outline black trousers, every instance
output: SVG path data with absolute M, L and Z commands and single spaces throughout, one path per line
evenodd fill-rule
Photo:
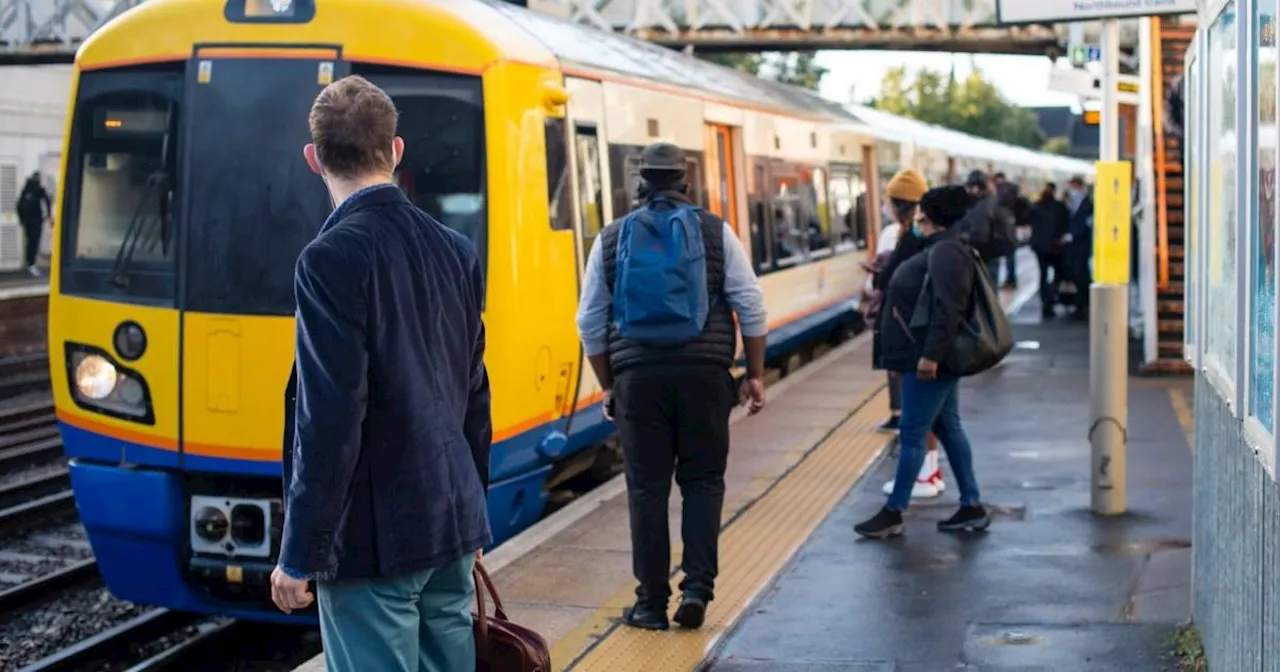
M 1059 290 L 1061 283 L 1065 277 L 1065 260 L 1062 253 L 1037 253 L 1037 257 L 1039 269 L 1039 286 L 1040 296 L 1044 313 L 1051 313 L 1058 299 Z
M 29 267 L 35 265 L 38 255 L 42 231 L 42 219 L 38 217 L 36 218 L 20 218 L 25 237 L 25 266 Z
M 683 551 L 681 566 L 687 576 L 680 584 L 681 593 L 711 601 L 718 569 L 718 543 L 725 488 L 724 477 L 729 449 L 729 415 L 737 398 L 729 371 L 715 366 L 653 366 L 626 370 L 614 381 L 615 415 L 624 454 L 630 516 L 634 576 L 638 582 L 636 593 L 638 601 L 664 608 L 670 596 L 671 553 L 668 509 L 673 474 L 683 500 L 681 528 Z

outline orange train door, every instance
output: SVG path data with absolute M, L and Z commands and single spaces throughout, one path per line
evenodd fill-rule
M 708 148 L 708 178 L 711 191 L 709 202 L 711 211 L 729 223 L 735 232 L 739 231 L 737 204 L 737 184 L 734 169 L 734 149 L 732 129 L 728 126 L 717 124 L 707 124 L 707 134 L 710 146 Z

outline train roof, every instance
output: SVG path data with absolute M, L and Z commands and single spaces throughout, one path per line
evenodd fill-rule
M 550 67 L 558 65 L 566 72 L 602 76 L 612 74 L 682 91 L 695 91 L 711 98 L 786 115 L 834 123 L 843 129 L 894 142 L 907 143 L 993 161 L 1086 173 L 1093 171 L 1087 163 L 986 140 L 860 106 L 843 106 L 807 90 L 769 81 L 637 39 L 519 7 L 502 0 L 316 0 L 315 16 L 307 26 L 321 42 L 343 43 L 344 55 L 354 60 L 411 63 L 424 51 L 447 52 L 466 70 L 479 73 L 492 64 L 506 60 Z M 77 64 L 85 69 L 163 60 L 187 60 L 198 43 L 280 42 L 286 31 L 300 27 L 296 24 L 229 24 L 224 17 L 226 0 L 147 0 L 91 35 L 77 53 Z M 449 34 L 449 41 L 422 41 L 423 34 Z

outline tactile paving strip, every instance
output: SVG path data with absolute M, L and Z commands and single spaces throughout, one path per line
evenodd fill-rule
M 697 631 L 647 632 L 615 624 L 593 645 L 563 670 L 612 672 L 678 672 L 695 669 L 751 603 L 886 446 L 886 437 L 874 431 L 882 417 L 887 395 L 883 389 L 864 404 L 761 497 L 737 516 L 722 532 L 720 544 L 721 566 L 716 588 L 717 598 L 710 606 L 704 626 Z

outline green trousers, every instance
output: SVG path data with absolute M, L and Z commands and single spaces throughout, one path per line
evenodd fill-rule
M 475 594 L 472 572 L 475 556 L 469 554 L 460 559 L 440 567 L 392 578 L 319 583 L 318 590 L 321 632 L 327 672 L 472 672 L 475 668 L 475 645 L 473 637 L 471 609 Z

